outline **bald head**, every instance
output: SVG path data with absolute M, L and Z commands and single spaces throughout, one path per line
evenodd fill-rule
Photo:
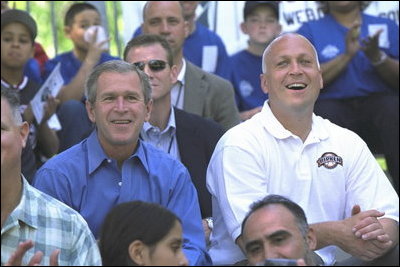
M 182 6 L 179 1 L 147 1 L 144 7 L 143 8 L 143 21 L 147 20 L 146 19 L 146 15 L 148 12 L 148 10 L 150 10 L 153 8 L 158 8 L 159 4 L 162 3 L 169 3 L 169 6 L 176 8 L 180 10 L 178 14 L 180 14 L 184 19 L 184 12 Z
M 262 61 L 262 69 L 263 73 L 267 73 L 267 66 L 266 61 L 270 59 L 271 52 L 275 46 L 284 41 L 293 42 L 295 42 L 299 44 L 297 45 L 307 46 L 311 48 L 315 57 L 317 63 L 318 69 L 319 70 L 320 70 L 320 66 L 316 49 L 308 39 L 301 35 L 296 33 L 285 33 L 278 36 L 268 45 L 263 54 Z

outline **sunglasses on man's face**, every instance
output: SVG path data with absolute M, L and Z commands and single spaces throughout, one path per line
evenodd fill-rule
M 134 62 L 133 64 L 142 71 L 144 71 L 145 66 L 147 63 L 151 71 L 158 72 L 163 70 L 166 68 L 167 62 L 166 62 L 162 60 L 151 60 L 147 62 L 148 63 L 142 61 L 138 62 Z

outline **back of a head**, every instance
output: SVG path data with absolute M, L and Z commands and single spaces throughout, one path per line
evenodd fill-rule
M 134 240 L 139 240 L 148 246 L 154 246 L 167 235 L 174 225 L 175 221 L 180 221 L 176 215 L 159 204 L 139 201 L 135 201 L 120 204 L 113 208 L 107 216 L 103 224 L 100 236 L 100 252 L 102 257 L 103 265 L 118 266 L 137 265 L 130 258 L 128 251 L 129 246 Z

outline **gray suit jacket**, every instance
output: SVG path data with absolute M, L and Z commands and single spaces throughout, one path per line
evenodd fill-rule
M 205 118 L 210 118 L 222 125 L 225 130 L 237 125 L 240 121 L 239 113 L 235 101 L 233 87 L 230 82 L 215 75 L 206 72 L 194 65 L 188 61 L 186 61 L 184 104 L 183 109 L 188 112 L 193 113 Z

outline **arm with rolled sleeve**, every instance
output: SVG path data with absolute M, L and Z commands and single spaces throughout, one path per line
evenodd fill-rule
M 170 197 L 166 207 L 174 212 L 182 221 L 184 243 L 183 248 L 185 254 L 188 259 L 190 265 L 195 266 L 204 266 L 212 264 L 210 257 L 206 251 L 205 238 L 203 230 L 200 209 L 196 190 L 191 181 L 188 171 L 181 164 L 182 168 L 177 168 L 174 170 L 173 177 L 177 177 L 175 185 L 170 193 Z

